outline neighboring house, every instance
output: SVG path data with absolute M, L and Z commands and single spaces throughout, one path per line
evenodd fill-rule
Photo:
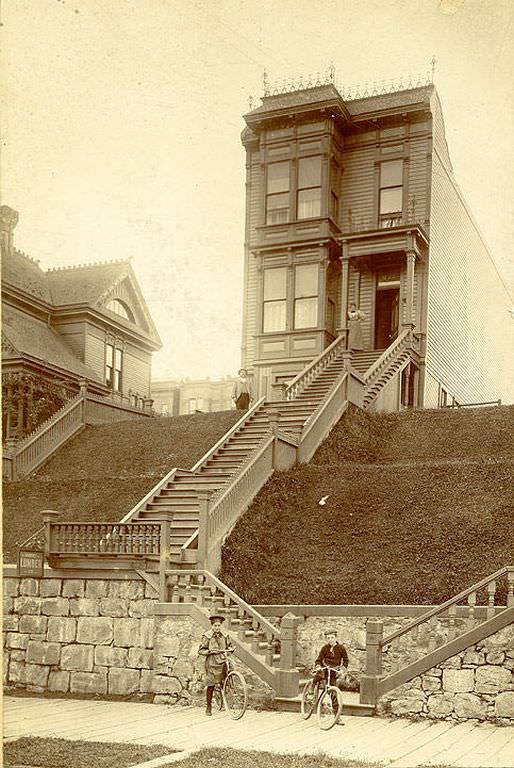
M 376 400 L 375 409 L 395 410 L 404 406 L 431 407 L 514 398 L 512 300 L 453 177 L 439 98 L 433 84 L 345 100 L 331 81 L 319 86 L 264 95 L 261 106 L 246 114 L 242 141 L 246 151 L 246 222 L 242 365 L 252 371 L 257 394 L 279 399 L 281 384 L 290 380 L 338 336 L 347 333 L 348 308 L 354 303 L 366 315 L 362 323 L 364 350 L 352 355 L 352 364 L 362 372 L 408 329 L 415 351 Z
M 151 362 L 152 352 L 160 348 L 161 343 L 129 261 L 106 262 L 43 271 L 37 261 L 13 247 L 13 232 L 18 219 L 17 212 L 6 206 L 0 206 L 0 217 L 2 260 L 2 368 L 4 437 L 19 436 L 28 432 L 41 422 L 41 417 L 51 415 L 51 401 L 58 407 L 66 396 L 78 393 L 81 381 L 92 394 L 112 397 L 134 407 L 142 408 L 150 395 Z
M 207 412 L 228 410 L 234 407 L 232 396 L 233 387 L 236 377 L 227 376 L 219 380 L 204 379 L 192 380 L 187 378 L 182 380 L 165 379 L 161 380 L 151 380 L 151 395 L 156 413 L 165 416 L 181 415 L 197 412 L 195 411 Z

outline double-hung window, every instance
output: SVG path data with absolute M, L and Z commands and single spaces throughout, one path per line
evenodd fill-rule
M 321 156 L 300 158 L 298 162 L 298 180 L 297 203 L 297 218 L 300 219 L 319 217 L 321 213 Z
M 263 313 L 263 332 L 278 332 L 286 329 L 287 285 L 287 270 L 284 266 L 280 268 L 272 268 L 264 270 Z
M 295 266 L 295 287 L 294 310 L 294 329 L 300 329 L 316 327 L 318 318 L 318 264 L 306 264 Z
M 279 224 L 289 221 L 290 217 L 290 166 L 289 161 L 268 164 L 267 170 L 266 218 L 266 224 Z
M 398 226 L 402 224 L 403 193 L 403 160 L 395 160 L 385 161 L 380 164 L 379 216 L 380 227 L 383 228 Z
M 114 347 L 114 344 L 106 343 L 106 353 L 105 376 L 107 385 L 117 392 L 121 392 L 122 380 L 122 350 Z

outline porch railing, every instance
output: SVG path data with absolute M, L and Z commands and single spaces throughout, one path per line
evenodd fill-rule
M 386 370 L 389 365 L 397 356 L 402 351 L 414 342 L 413 333 L 412 328 L 405 328 L 392 343 L 368 369 L 363 376 L 366 385 L 370 384 L 379 378 L 382 373 Z
M 3 474 L 6 479 L 15 480 L 35 470 L 54 452 L 72 436 L 83 428 L 83 399 L 81 395 L 77 395 L 32 433 L 13 446 L 10 453 L 4 450 L 3 465 Z
M 141 556 L 149 555 L 160 556 L 161 548 L 165 543 L 163 539 L 163 523 L 150 521 L 137 523 L 104 523 L 98 522 L 78 523 L 52 522 L 48 523 L 46 551 L 49 557 L 55 556 L 78 555 L 82 556 L 123 555 L 134 555 Z
M 327 347 L 304 369 L 292 380 L 285 390 L 285 400 L 292 400 L 298 396 L 316 377 L 338 357 L 341 355 L 345 347 L 346 337 L 346 333 L 341 334 Z

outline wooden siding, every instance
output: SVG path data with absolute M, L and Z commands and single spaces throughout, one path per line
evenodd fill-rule
M 257 268 L 257 260 L 250 250 L 255 247 L 257 235 L 256 227 L 262 224 L 263 220 L 262 203 L 262 172 L 259 152 L 251 152 L 249 156 L 250 165 L 249 172 L 249 183 L 247 187 L 247 198 L 248 246 L 245 256 L 246 260 L 245 271 L 246 279 L 244 304 L 245 314 L 245 335 L 243 339 L 243 366 L 251 369 L 256 356 L 255 336 L 260 330 L 257 326 L 260 315 L 259 308 L 259 274 Z
M 130 389 L 141 396 L 148 397 L 150 390 L 151 355 L 140 350 L 130 344 L 126 344 L 123 356 L 122 379 L 122 388 L 123 394 L 127 395 Z
M 376 150 L 374 144 L 361 148 L 351 146 L 345 147 L 343 158 L 342 189 L 339 206 L 341 228 L 347 232 L 350 228 L 350 213 L 353 221 L 371 222 L 374 212 L 375 164 Z
M 407 193 L 408 199 L 404 201 L 404 207 L 406 203 L 406 212 L 411 214 L 414 220 L 424 222 L 428 217 L 428 197 L 429 165 L 427 161 L 427 154 L 429 150 L 429 141 L 428 136 L 422 136 L 411 139 L 409 143 L 408 184 Z
M 54 325 L 55 330 L 63 337 L 65 341 L 72 351 L 81 361 L 85 361 L 85 331 L 86 327 L 85 323 L 67 323 L 63 324 L 58 324 Z
M 427 341 L 427 371 L 454 397 L 461 403 L 499 399 L 509 402 L 514 399 L 513 338 L 514 324 L 509 312 L 512 304 L 488 251 L 455 184 L 438 153 L 434 152 L 432 185 L 431 240 L 429 264 Z
M 105 381 L 105 333 L 99 329 L 91 325 L 86 324 L 85 343 L 85 363 L 97 373 L 101 381 Z

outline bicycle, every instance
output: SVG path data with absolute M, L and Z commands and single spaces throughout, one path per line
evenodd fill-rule
M 342 712 L 343 704 L 341 690 L 335 685 L 331 684 L 330 678 L 333 676 L 330 673 L 336 674 L 340 669 L 325 667 L 317 668 L 311 673 L 314 675 L 323 668 L 325 679 L 318 682 L 313 679 L 309 680 L 305 685 L 302 692 L 301 707 L 301 714 L 303 719 L 308 720 L 316 708 L 318 726 L 323 730 L 329 730 L 337 723 Z
M 247 685 L 244 677 L 240 672 L 235 669 L 233 664 L 229 657 L 225 654 L 226 675 L 222 684 L 217 684 L 214 691 L 213 700 L 217 709 L 227 711 L 230 717 L 235 720 L 242 718 L 246 711 L 248 700 Z

